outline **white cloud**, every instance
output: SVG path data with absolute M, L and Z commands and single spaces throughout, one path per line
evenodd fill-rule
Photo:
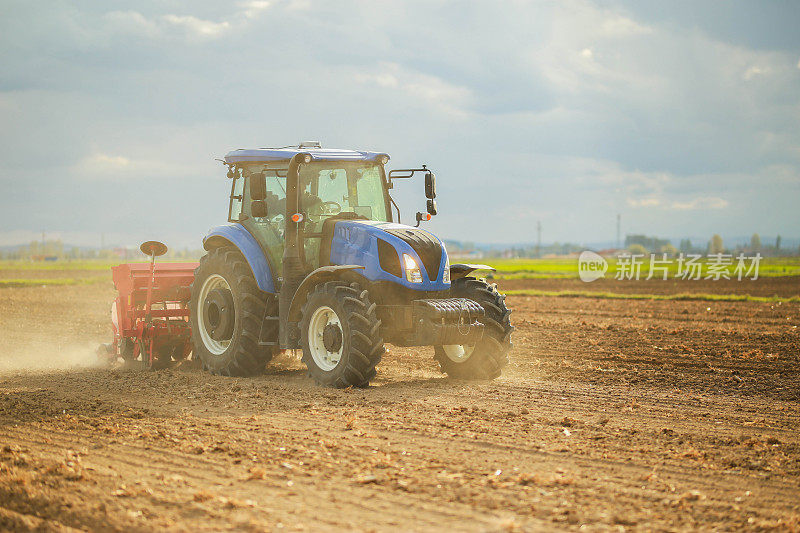
M 657 207 L 661 205 L 661 201 L 657 198 L 644 198 L 640 199 L 628 198 L 627 200 L 627 204 L 632 207 Z
M 748 81 L 758 76 L 762 75 L 766 73 L 766 69 L 758 66 L 752 66 L 747 69 L 743 75 L 743 78 Z
M 449 83 L 438 77 L 418 72 L 395 63 L 386 63 L 379 64 L 377 69 L 371 72 L 356 72 L 354 76 L 355 80 L 368 87 L 378 86 L 384 89 L 396 91 L 404 94 L 407 99 L 435 106 L 437 110 L 442 111 L 454 117 L 465 118 L 469 113 L 467 109 L 472 102 L 473 96 L 468 88 Z
M 216 22 L 205 20 L 189 15 L 175 15 L 170 14 L 162 16 L 162 20 L 171 25 L 183 28 L 192 34 L 202 37 L 217 37 L 231 29 L 231 25 L 228 21 Z
M 103 15 L 102 26 L 114 35 L 125 34 L 144 35 L 149 37 L 153 37 L 159 33 L 159 28 L 157 23 L 147 18 L 139 12 L 133 11 L 112 11 Z
M 636 35 L 644 35 L 652 33 L 653 29 L 647 25 L 641 24 L 623 15 L 609 11 L 600 10 L 591 5 L 587 10 L 594 11 L 599 15 L 600 23 L 598 27 L 599 32 L 607 36 L 618 37 L 624 37 Z
M 287 5 L 287 10 L 292 11 L 306 11 L 312 8 L 312 2 L 309 0 L 290 0 Z
M 254 0 L 252 1 L 246 2 L 239 4 L 242 8 L 242 13 L 246 18 L 250 19 L 255 18 L 261 14 L 264 11 L 270 7 L 270 2 L 261 0 Z
M 150 38 L 174 35 L 176 29 L 184 30 L 186 37 L 197 40 L 208 40 L 218 38 L 237 28 L 242 27 L 258 17 L 271 6 L 270 2 L 262 0 L 254 0 L 238 3 L 238 8 L 229 18 L 218 21 L 203 19 L 193 15 L 166 14 L 149 18 L 136 11 L 113 11 L 105 14 L 104 18 L 111 26 L 114 31 L 135 34 L 140 34 Z
M 677 200 L 667 201 L 661 198 L 654 197 L 636 198 L 628 197 L 626 202 L 629 207 L 638 208 L 660 208 L 685 211 L 686 210 L 717 210 L 726 208 L 729 204 L 728 201 L 718 197 L 700 197 L 687 200 Z
M 70 175 L 82 180 L 96 180 L 112 182 L 134 180 L 143 183 L 152 179 L 158 179 L 169 178 L 173 179 L 186 177 L 187 168 L 174 161 L 162 161 L 155 159 L 136 159 L 124 156 L 111 154 L 98 151 L 94 151 L 80 159 L 69 168 Z
M 103 153 L 95 153 L 85 157 L 79 161 L 75 167 L 75 171 L 79 175 L 87 177 L 107 177 L 125 170 L 131 166 L 131 161 L 127 157 L 111 155 Z
M 678 201 L 672 203 L 671 208 L 678 210 L 715 210 L 727 208 L 730 202 L 718 197 L 705 197 L 701 198 L 697 198 L 687 201 L 678 202 Z

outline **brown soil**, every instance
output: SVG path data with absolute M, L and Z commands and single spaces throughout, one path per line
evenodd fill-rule
M 389 348 L 373 387 L 365 390 L 332 390 L 314 386 L 292 354 L 281 355 L 264 376 L 248 379 L 214 377 L 191 367 L 154 372 L 74 366 L 92 360 L 91 346 L 106 340 L 112 288 L 106 283 L 80 286 L 3 289 L 0 293 L 0 455 L 0 530 L 279 530 L 447 530 L 464 531 L 580 529 L 700 530 L 800 529 L 800 345 L 800 304 L 608 300 L 577 298 L 509 297 L 516 328 L 511 364 L 500 380 L 476 383 L 448 380 L 437 372 L 430 349 Z

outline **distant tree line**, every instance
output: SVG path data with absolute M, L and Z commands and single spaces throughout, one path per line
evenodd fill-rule
M 142 261 L 146 258 L 137 247 L 110 247 L 99 249 L 93 248 L 67 247 L 58 239 L 42 241 L 33 241 L 26 245 L 21 245 L 4 250 L 0 250 L 0 260 L 35 261 L 82 261 L 86 260 L 123 261 Z M 164 257 L 168 260 L 197 260 L 206 252 L 202 250 L 178 249 L 170 249 Z
M 714 234 L 706 243 L 694 245 L 689 238 L 680 240 L 677 250 L 668 240 L 644 235 L 627 235 L 625 241 L 625 247 L 632 253 L 665 253 L 672 255 L 679 253 L 688 254 L 730 254 L 737 255 L 741 253 L 752 255 L 759 252 L 762 256 L 791 256 L 800 255 L 800 249 L 786 249 L 781 247 L 781 235 L 777 236 L 773 245 L 763 244 L 759 234 L 755 233 L 751 238 L 749 244 L 740 244 L 730 247 L 726 247 L 722 237 L 718 234 Z

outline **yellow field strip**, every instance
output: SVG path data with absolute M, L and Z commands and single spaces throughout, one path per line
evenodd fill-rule
M 79 285 L 93 284 L 103 282 L 110 282 L 109 276 L 97 276 L 82 278 L 22 278 L 0 279 L 0 288 L 30 287 L 45 286 L 56 286 Z
M 524 296 L 570 297 L 575 298 L 622 299 L 647 300 L 672 300 L 695 301 L 743 301 L 773 303 L 778 302 L 800 302 L 800 296 L 785 297 L 773 296 L 755 296 L 747 294 L 718 294 L 700 293 L 658 294 L 634 294 L 603 292 L 579 291 L 548 291 L 528 289 L 512 290 L 503 291 L 506 295 Z

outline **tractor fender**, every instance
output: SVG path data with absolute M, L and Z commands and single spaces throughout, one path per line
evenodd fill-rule
M 271 269 L 269 263 L 258 242 L 252 234 L 240 224 L 231 224 L 214 227 L 203 240 L 203 248 L 208 251 L 221 246 L 235 246 L 242 253 L 250 267 L 258 287 L 263 291 L 274 294 L 276 293 Z
M 342 272 L 360 269 L 364 269 L 364 267 L 359 265 L 332 265 L 318 268 L 309 274 L 301 283 L 292 299 L 289 309 L 288 318 L 288 322 L 298 322 L 301 317 L 300 315 L 302 306 L 309 292 L 319 283 L 333 279 Z
M 450 266 L 451 280 L 462 278 L 477 270 L 488 270 L 495 272 L 496 268 L 483 264 L 453 264 Z

